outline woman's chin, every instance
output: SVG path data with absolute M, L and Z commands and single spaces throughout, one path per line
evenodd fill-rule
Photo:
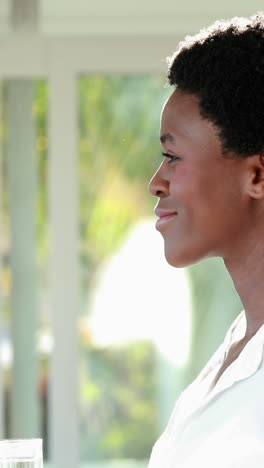
M 201 256 L 196 255 L 196 256 L 191 254 L 190 250 L 187 251 L 189 252 L 180 251 L 176 252 L 175 250 L 173 251 L 169 251 L 165 249 L 165 257 L 168 264 L 176 268 L 182 268 L 190 266 L 197 263 L 202 260 Z
M 185 260 L 187 259 L 183 258 L 185 257 L 170 254 L 165 252 L 165 256 L 166 260 L 168 263 L 170 265 L 177 268 L 182 268 L 187 266 L 191 264 Z
M 168 259 L 166 256 L 166 259 L 169 265 L 171 265 L 173 267 L 178 268 L 182 268 L 192 265 L 192 262 L 190 262 L 190 263 L 178 260 L 172 259 L 174 260 Z

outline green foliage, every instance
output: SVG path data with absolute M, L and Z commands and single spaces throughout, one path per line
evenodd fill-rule
M 148 457 L 154 440 L 157 434 L 158 425 L 156 408 L 155 357 L 155 351 L 152 343 L 140 341 L 117 347 L 109 347 L 102 349 L 96 348 L 90 345 L 83 354 L 82 367 L 82 383 L 81 387 L 82 397 L 82 453 L 84 458 L 91 460 L 118 458 L 132 458 L 143 459 Z
M 80 115 L 81 141 L 84 137 L 89 144 L 89 167 L 95 168 L 96 182 L 100 181 L 104 171 L 108 171 L 110 167 L 116 167 L 129 179 L 137 178 L 145 183 L 152 174 L 159 160 L 159 117 L 162 105 L 165 99 L 171 91 L 164 87 L 163 78 L 147 76 L 133 76 L 97 76 L 80 78 Z M 87 158 L 87 154 L 83 153 L 82 157 Z
M 80 99 L 79 103 L 80 123 L 80 181 L 81 205 L 82 259 L 86 257 L 87 263 L 95 265 L 106 256 L 112 253 L 122 241 L 129 227 L 139 218 L 150 212 L 153 202 L 147 191 L 147 183 L 160 161 L 159 132 L 159 116 L 163 102 L 168 94 L 168 90 L 159 77 L 141 76 L 93 76 L 80 78 Z
M 47 129 L 48 107 L 48 88 L 46 80 L 40 80 L 36 82 L 35 99 L 33 106 L 33 115 L 35 116 L 36 124 L 36 145 L 35 145 L 38 164 L 38 188 L 37 211 L 37 225 L 38 247 L 38 255 L 40 264 L 44 266 L 47 259 L 49 250 L 49 241 L 47 227 L 48 223 L 47 222 L 48 213 L 47 206 L 47 163 L 48 141 Z

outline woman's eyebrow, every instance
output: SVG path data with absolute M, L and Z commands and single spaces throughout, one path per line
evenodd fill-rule
M 169 133 L 164 133 L 166 134 L 162 134 L 160 137 L 161 144 L 162 142 L 163 144 L 168 141 L 172 143 L 175 143 L 175 140 L 173 136 Z

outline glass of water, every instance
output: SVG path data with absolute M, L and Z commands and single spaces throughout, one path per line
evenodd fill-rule
M 0 468 L 43 468 L 42 443 L 42 439 L 24 439 L 16 440 L 9 439 L 5 440 L 0 440 Z

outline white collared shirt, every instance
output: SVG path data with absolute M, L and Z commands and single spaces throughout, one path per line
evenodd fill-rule
M 229 349 L 233 343 L 244 337 L 246 329 L 246 318 L 243 311 L 231 325 L 222 344 L 193 383 L 184 391 L 178 400 L 166 429 L 153 448 L 148 468 L 264 468 L 264 366 L 263 359 L 264 337 L 264 324 L 248 342 L 238 357 L 224 372 L 212 390 L 210 388 L 214 379 L 222 364 Z

